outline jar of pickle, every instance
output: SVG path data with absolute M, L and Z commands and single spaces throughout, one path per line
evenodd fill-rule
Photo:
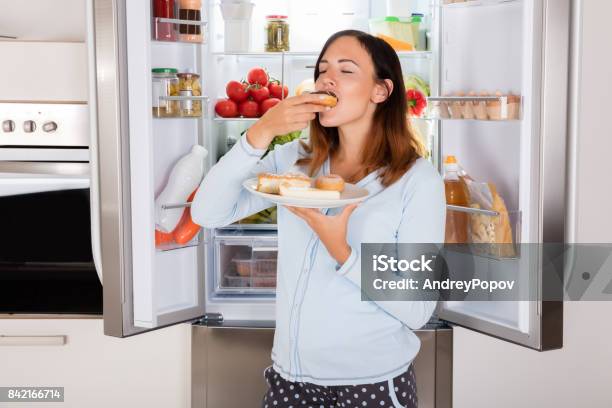
M 171 96 L 178 96 L 179 83 L 179 79 L 177 75 L 178 70 L 174 68 L 152 68 L 152 112 L 154 117 L 176 117 L 180 115 L 179 106 L 179 101 L 163 99 L 164 97 Z
M 272 52 L 289 51 L 289 25 L 287 21 L 288 17 L 285 15 L 268 15 L 266 18 L 266 39 L 265 50 L 268 52 Z
M 179 83 L 178 87 L 180 96 L 190 97 L 195 96 L 201 96 L 201 87 L 198 74 L 187 72 L 178 74 Z M 180 110 L 181 116 L 192 117 L 200 117 L 202 113 L 202 102 L 198 99 L 186 99 L 180 101 Z

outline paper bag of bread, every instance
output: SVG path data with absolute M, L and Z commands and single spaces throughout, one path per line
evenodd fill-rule
M 503 258 L 512 257 L 516 256 L 513 240 L 512 228 L 509 214 L 503 198 L 498 194 L 496 186 L 492 183 L 486 183 L 476 182 L 463 171 L 462 177 L 468 188 L 470 199 L 470 207 L 475 208 L 488 210 L 496 212 L 500 214 L 496 216 L 481 214 L 470 214 L 469 243 L 476 244 L 473 249 L 477 252 L 486 255 Z
M 497 212 L 500 215 L 470 214 L 470 222 L 469 237 L 470 243 L 475 244 L 474 249 L 483 254 L 503 258 L 510 258 L 515 256 L 515 253 L 512 236 L 512 227 L 510 221 L 510 217 L 503 198 L 497 193 L 497 189 L 493 183 L 479 183 L 472 181 L 466 181 L 470 195 L 470 207 L 483 209 Z

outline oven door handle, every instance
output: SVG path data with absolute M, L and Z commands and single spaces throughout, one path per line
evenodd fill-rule
M 55 191 L 89 188 L 90 184 L 88 163 L 11 162 L 0 162 L 0 196 L 8 196 Z

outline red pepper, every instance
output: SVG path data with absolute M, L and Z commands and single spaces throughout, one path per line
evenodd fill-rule
M 420 91 L 416 89 L 408 89 L 406 92 L 406 96 L 408 104 L 409 110 L 408 108 L 408 113 L 412 116 L 421 116 L 423 112 L 427 105 L 427 101 L 425 95 Z
M 193 222 L 190 215 L 190 209 L 186 207 L 177 226 L 172 232 L 166 233 L 159 230 L 155 229 L 155 246 L 160 247 L 166 244 L 178 243 L 178 244 L 183 245 L 190 241 L 199 231 L 201 227 Z M 191 203 L 198 189 L 197 187 L 189 196 L 187 201 Z
M 183 245 L 191 241 L 197 234 L 201 228 L 201 226 L 193 222 L 191 217 L 190 208 L 185 208 L 182 216 L 177 226 L 172 233 L 173 237 L 177 244 Z M 197 191 L 197 187 L 190 195 L 187 201 L 191 203 Z

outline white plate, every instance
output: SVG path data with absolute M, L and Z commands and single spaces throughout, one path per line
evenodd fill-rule
M 341 194 L 340 199 L 319 199 L 299 198 L 289 197 L 273 194 L 260 192 L 256 190 L 257 184 L 257 178 L 253 178 L 243 181 L 243 187 L 253 194 L 257 195 L 277 204 L 301 207 L 310 208 L 335 208 L 362 201 L 368 197 L 369 193 L 367 189 L 361 188 L 349 183 L 345 183 L 345 187 Z

